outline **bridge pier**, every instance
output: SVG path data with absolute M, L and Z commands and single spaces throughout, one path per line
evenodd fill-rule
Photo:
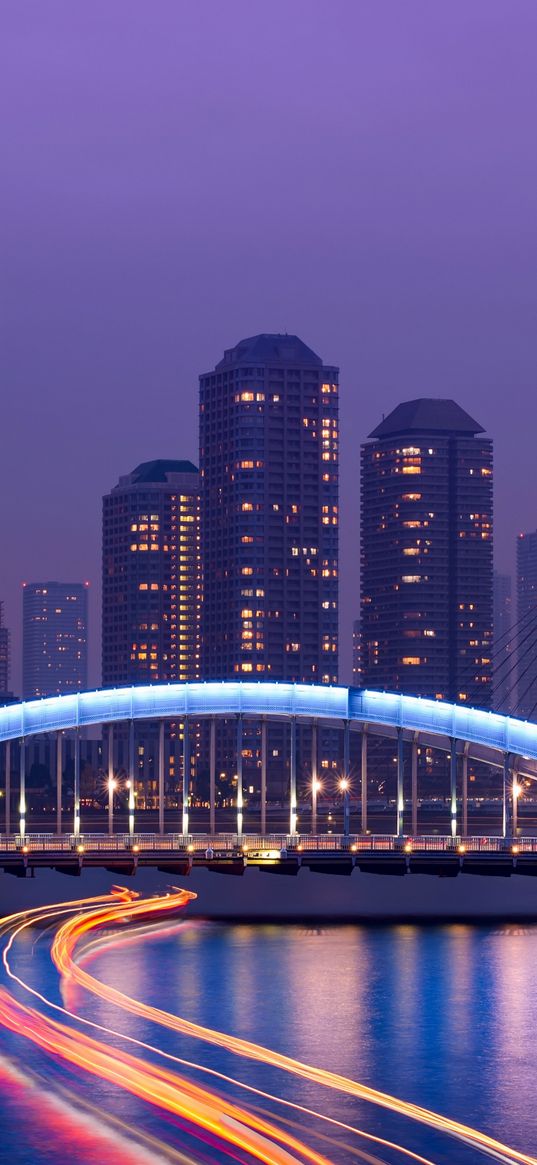
M 56 733 L 56 798 L 57 802 L 56 809 L 56 832 L 59 837 L 62 832 L 62 800 L 63 768 L 63 740 L 61 730 Z
M 468 740 L 464 742 L 462 761 L 462 838 L 468 837 L 468 756 L 470 744 Z
M 451 836 L 456 838 L 457 834 L 457 742 L 456 738 L 451 738 L 450 768 L 450 808 Z
M 107 783 L 108 791 L 108 829 L 109 835 L 113 835 L 113 793 L 115 784 L 114 777 L 114 754 L 113 731 L 113 725 L 111 722 L 108 727 L 108 743 L 107 747 L 108 777 Z
M 367 726 L 365 723 L 361 732 L 361 774 L 360 778 L 361 784 L 361 831 L 363 835 L 367 832 L 368 800 L 367 790 L 368 778 L 368 749 Z
M 26 832 L 26 772 L 25 765 L 26 761 L 25 742 L 24 737 L 20 737 L 20 757 L 19 780 L 19 834 L 24 839 Z
M 216 830 L 216 719 L 212 717 L 210 723 L 209 762 L 210 771 L 209 778 L 209 790 L 210 820 L 209 831 L 212 837 Z
M 7 839 L 12 829 L 12 742 L 7 739 L 5 753 L 6 775 L 6 787 L 5 791 L 6 803 L 6 833 Z
M 290 726 L 290 806 L 289 829 L 290 836 L 296 834 L 297 830 L 297 797 L 296 774 L 296 717 L 292 715 Z
M 262 837 L 266 832 L 267 785 L 267 723 L 266 718 L 263 718 L 261 728 L 261 816 L 260 825 Z
M 159 833 L 161 837 L 164 833 L 164 819 L 165 797 L 165 724 L 162 719 L 159 724 L 158 757 L 158 811 Z
M 509 830 L 509 796 L 508 792 L 511 778 L 510 757 L 510 753 L 506 752 L 503 754 L 502 789 L 502 835 L 504 839 L 508 836 Z
M 312 721 L 311 753 L 311 833 L 316 836 L 317 830 L 317 807 L 319 787 L 318 774 L 318 726 L 317 721 Z
M 403 728 L 397 727 L 397 778 L 396 801 L 397 810 L 396 815 L 396 833 L 397 837 L 402 837 L 403 833 L 404 823 L 403 819 L 404 813 L 404 745 Z
M 412 835 L 416 836 L 418 832 L 418 748 L 419 734 L 414 732 L 412 740 L 411 763 L 411 793 L 412 815 Z
M 129 738 L 128 779 L 127 785 L 128 791 L 128 832 L 131 837 L 134 833 L 135 790 L 135 742 L 134 721 L 132 718 L 129 725 Z
M 190 750 L 189 727 L 189 719 L 185 715 L 183 727 L 183 770 L 182 793 L 182 832 L 183 836 L 187 835 L 189 831 L 189 815 L 190 793 Z
M 243 722 L 242 713 L 237 716 L 237 787 L 236 801 L 237 821 L 237 833 L 238 839 L 242 839 L 243 827 L 243 758 L 242 754 L 243 740 Z
M 74 749 L 74 775 L 73 798 L 73 832 L 75 837 L 78 837 L 80 833 L 80 751 L 79 728 L 75 728 Z

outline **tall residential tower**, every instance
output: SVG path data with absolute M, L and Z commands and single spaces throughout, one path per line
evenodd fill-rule
M 420 399 L 401 404 L 378 425 L 362 448 L 361 530 L 362 662 L 364 685 L 488 707 L 491 701 L 491 661 L 493 572 L 492 559 L 492 444 L 475 421 L 452 400 Z
M 118 484 L 103 500 L 102 682 L 105 687 L 156 682 L 196 680 L 200 672 L 199 619 L 200 615 L 199 476 L 196 468 L 190 461 L 154 460 L 140 465 L 131 473 L 121 477 Z
M 263 334 L 247 339 L 226 351 L 214 370 L 200 377 L 200 466 L 202 477 L 201 531 L 203 555 L 202 670 L 203 679 L 248 678 L 330 683 L 338 679 L 338 369 L 327 365 L 296 336 Z

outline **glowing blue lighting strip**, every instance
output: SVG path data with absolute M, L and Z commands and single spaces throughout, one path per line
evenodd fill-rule
M 397 728 L 466 741 L 537 760 L 537 725 L 491 712 L 415 697 L 346 687 L 280 683 L 226 681 L 131 687 L 94 691 L 33 701 L 0 707 L 0 742 L 43 733 L 119 721 L 169 718 L 246 715 L 244 716 L 340 720 Z

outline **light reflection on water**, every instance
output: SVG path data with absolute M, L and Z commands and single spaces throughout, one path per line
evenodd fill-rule
M 294 925 L 230 925 L 185 920 L 175 931 L 152 938 L 123 935 L 117 945 L 98 947 L 92 957 L 92 972 L 128 994 L 201 1024 L 229 1031 L 455 1117 L 529 1152 L 537 1148 L 537 1107 L 532 1096 L 535 1032 L 537 1028 L 537 928 L 403 925 L 384 927 L 345 926 L 306 928 Z M 242 1062 L 219 1048 L 204 1045 L 152 1026 L 69 987 L 65 1004 L 94 1020 L 213 1067 L 377 1133 L 406 1142 L 446 1165 L 472 1165 L 483 1159 L 469 1149 L 440 1140 L 434 1133 L 345 1096 L 327 1095 L 313 1084 L 286 1076 L 263 1065 Z M 152 1134 L 180 1142 L 177 1131 L 135 1099 L 97 1080 L 75 1082 L 82 1093 L 129 1124 L 139 1123 Z M 17 947 L 18 968 L 35 984 L 58 999 L 55 977 L 48 964 L 48 938 L 35 942 L 35 932 Z M 9 1156 L 14 1165 L 31 1160 L 40 1165 L 62 1158 L 61 1143 L 39 1144 L 35 1097 L 28 1097 L 22 1139 L 32 1156 Z M 32 1049 L 0 1035 L 0 1047 L 15 1052 L 54 1083 L 73 1079 Z M 0 1135 L 13 1139 L 14 1108 L 6 1089 L 0 1102 Z M 70 1160 L 92 1165 L 91 1147 L 76 1143 Z M 337 1133 L 333 1159 L 347 1165 L 341 1135 Z M 18 1093 L 18 1123 L 26 1101 Z

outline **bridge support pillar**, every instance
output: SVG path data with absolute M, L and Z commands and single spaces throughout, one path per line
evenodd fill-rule
M 11 741 L 7 740 L 5 744 L 5 832 L 8 837 L 11 831 Z
M 135 792 L 135 738 L 134 721 L 132 718 L 129 725 L 129 760 L 128 783 L 128 831 L 131 838 L 134 833 Z
M 237 718 L 237 744 L 236 742 L 237 780 L 236 809 L 237 819 L 237 836 L 241 840 L 243 832 L 243 758 L 242 754 L 243 742 L 243 719 L 240 713 Z
M 347 719 L 344 723 L 344 763 L 343 767 L 344 771 L 342 786 L 344 795 L 343 800 L 343 833 L 346 838 L 350 833 L 350 723 Z
M 113 835 L 113 796 L 115 784 L 114 775 L 114 734 L 113 723 L 109 723 L 108 728 L 107 759 L 108 775 L 107 781 L 108 791 L 108 829 L 109 835 Z
M 78 837 L 80 833 L 80 745 L 79 730 L 77 726 L 75 731 L 74 746 L 74 782 L 73 791 L 74 795 L 73 800 L 73 832 L 75 837 Z
M 56 832 L 59 837 L 62 833 L 62 787 L 63 765 L 63 740 L 61 730 L 56 733 L 56 799 L 57 803 L 56 808 Z
M 509 812 L 509 797 L 511 778 L 510 754 L 507 751 L 503 756 L 503 770 L 502 793 L 502 835 L 504 839 L 508 836 L 510 831 Z
M 211 836 L 215 834 L 216 828 L 216 719 L 213 717 L 210 722 L 209 762 L 209 792 L 210 814 L 209 828 Z
M 20 759 L 19 782 L 19 834 L 24 839 L 26 832 L 26 755 L 25 740 L 23 736 L 20 740 Z
M 412 740 L 411 763 L 411 793 L 412 815 L 412 833 L 414 837 L 418 834 L 418 748 L 419 734 L 415 732 Z
M 397 808 L 396 831 L 397 838 L 403 836 L 404 819 L 404 742 L 403 731 L 400 726 L 397 730 L 397 779 L 396 802 Z
M 261 728 L 261 818 L 260 825 L 262 837 L 266 832 L 267 789 L 267 721 L 263 718 Z
M 319 785 L 318 774 L 318 725 L 316 720 L 312 724 L 311 755 L 311 802 L 312 806 L 311 819 L 311 834 L 317 835 L 317 812 Z
M 451 742 L 450 765 L 450 829 L 452 838 L 457 837 L 457 739 L 452 737 Z
M 296 834 L 297 828 L 297 797 L 296 774 L 296 717 L 292 715 L 290 729 L 290 806 L 289 829 L 290 835 Z
M 159 724 L 158 759 L 158 825 L 160 837 L 164 834 L 165 784 L 165 723 L 162 719 Z
M 464 742 L 462 761 L 462 836 L 465 838 L 468 834 L 468 765 L 469 741 Z
M 190 780 L 190 753 L 189 722 L 188 717 L 185 716 L 183 728 L 183 771 L 182 794 L 182 832 L 183 836 L 187 835 L 189 831 Z
M 367 831 L 368 805 L 368 754 L 367 726 L 364 723 L 361 734 L 361 775 L 360 779 L 361 783 L 361 831 L 364 835 Z

